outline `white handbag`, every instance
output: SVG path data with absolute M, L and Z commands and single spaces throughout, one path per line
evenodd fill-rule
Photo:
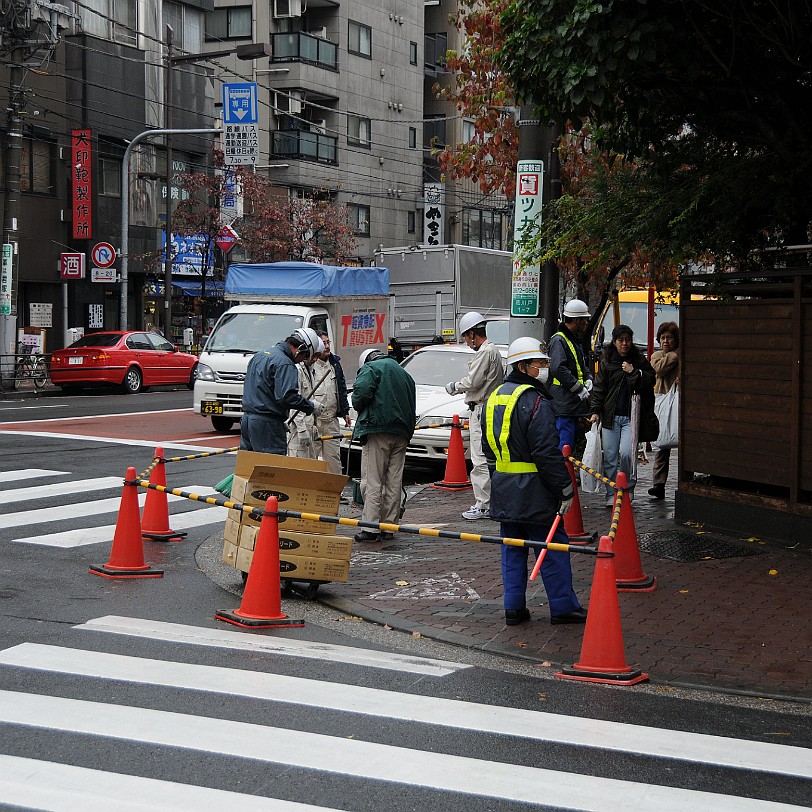
M 601 474 L 603 470 L 603 458 L 600 422 L 595 422 L 586 435 L 586 444 L 583 456 L 582 463 L 592 469 Z M 587 471 L 580 469 L 581 490 L 587 493 L 599 493 L 602 486 L 600 481 Z
M 678 446 L 679 429 L 679 394 L 678 385 L 676 381 L 666 393 L 655 395 L 655 410 L 659 423 L 660 429 L 658 437 L 654 445 L 661 449 L 670 449 Z

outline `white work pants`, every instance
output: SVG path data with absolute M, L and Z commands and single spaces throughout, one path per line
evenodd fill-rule
M 475 405 L 472 410 L 469 422 L 469 445 L 470 455 L 473 466 L 470 476 L 476 506 L 485 511 L 489 510 L 491 488 L 490 475 L 482 446 L 481 412 L 483 405 Z

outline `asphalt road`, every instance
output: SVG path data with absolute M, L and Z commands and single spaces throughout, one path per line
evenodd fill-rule
M 644 691 L 556 682 L 540 677 L 530 665 L 398 634 L 301 600 L 285 600 L 282 610 L 305 621 L 304 627 L 248 633 L 213 620 L 213 612 L 239 605 L 240 578 L 205 558 L 222 532 L 222 510 L 181 500 L 170 503 L 172 524 L 187 524 L 188 537 L 179 544 L 145 544 L 146 562 L 166 570 L 163 579 L 112 581 L 88 574 L 87 566 L 108 560 L 125 468 L 145 469 L 159 443 L 172 455 L 236 445 L 237 434 L 219 435 L 189 411 L 190 392 L 160 390 L 135 396 L 93 395 L 0 403 L 0 543 L 3 552 L 0 585 L 0 802 L 40 808 L 231 808 L 294 809 L 271 799 L 332 809 L 374 810 L 580 808 L 602 810 L 807 808 L 812 796 L 809 713 L 796 706 L 649 688 Z M 218 455 L 169 465 L 170 485 L 204 491 L 230 472 L 234 458 Z

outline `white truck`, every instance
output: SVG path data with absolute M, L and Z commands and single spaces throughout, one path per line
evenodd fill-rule
M 460 315 L 471 310 L 479 311 L 489 320 L 488 335 L 496 344 L 508 344 L 511 296 L 512 256 L 510 252 L 451 244 L 446 246 L 388 248 L 375 251 L 375 265 L 389 268 L 390 292 L 390 318 L 392 346 L 395 351 L 407 354 L 418 347 L 440 342 L 451 343 L 459 342 L 458 323 Z
M 340 356 L 349 387 L 355 379 L 360 353 L 371 345 L 385 349 L 389 340 L 388 326 L 389 284 L 388 269 L 380 267 L 340 267 L 298 262 L 236 264 L 229 267 L 225 287 L 225 299 L 235 304 L 220 317 L 207 339 L 200 357 L 194 389 L 194 412 L 210 417 L 215 431 L 227 431 L 242 417 L 243 383 L 249 361 L 257 351 L 267 349 L 288 336 L 298 327 L 308 327 L 329 333 L 333 353 Z

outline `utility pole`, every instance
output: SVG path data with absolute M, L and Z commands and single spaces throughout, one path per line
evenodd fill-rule
M 171 322 L 172 292 L 172 269 L 173 265 L 172 246 L 172 201 L 173 161 L 171 131 L 173 122 L 172 109 L 173 97 L 173 28 L 168 23 L 166 29 L 166 46 L 165 97 L 165 129 L 167 133 L 165 140 L 166 163 L 165 184 L 166 192 L 165 225 L 164 284 L 164 320 L 163 331 L 165 338 L 174 344 Z
M 531 336 L 547 342 L 557 328 L 559 275 L 557 267 L 551 262 L 545 263 L 544 267 L 528 265 L 517 259 L 525 236 L 524 231 L 531 228 L 534 221 L 541 219 L 544 206 L 560 195 L 560 168 L 557 150 L 558 130 L 555 126 L 541 127 L 531 105 L 522 105 L 518 124 L 519 138 L 516 191 L 514 218 L 514 256 L 511 313 L 509 335 L 511 341 L 521 336 Z

